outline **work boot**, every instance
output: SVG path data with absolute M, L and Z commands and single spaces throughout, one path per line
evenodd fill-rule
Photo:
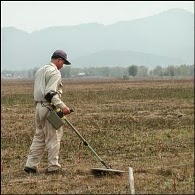
M 34 174 L 38 172 L 37 168 L 35 167 L 32 168 L 25 166 L 24 171 L 27 173 L 34 173 Z

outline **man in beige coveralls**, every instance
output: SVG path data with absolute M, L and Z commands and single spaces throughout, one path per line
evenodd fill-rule
M 39 164 L 46 148 L 48 152 L 48 166 L 46 172 L 51 173 L 61 172 L 61 166 L 58 161 L 59 157 L 60 143 L 63 133 L 62 126 L 57 130 L 52 126 L 46 118 L 50 114 L 48 107 L 52 108 L 45 98 L 46 94 L 50 93 L 53 94 L 51 101 L 56 107 L 61 109 L 64 115 L 70 114 L 70 108 L 68 107 L 62 102 L 61 97 L 62 91 L 61 74 L 59 70 L 63 67 L 63 64 L 71 64 L 67 59 L 67 55 L 64 51 L 60 50 L 56 50 L 51 57 L 51 63 L 47 64 L 38 70 L 35 75 L 34 90 L 34 98 L 36 105 L 36 112 L 35 119 L 36 129 L 34 137 L 31 145 L 30 150 L 24 170 L 27 173 L 37 173 Z

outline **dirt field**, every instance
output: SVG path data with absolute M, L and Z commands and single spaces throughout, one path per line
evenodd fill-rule
M 47 166 L 47 154 L 46 151 L 39 167 L 39 173 L 35 175 L 28 175 L 23 170 L 34 133 L 34 119 L 35 109 L 33 99 L 33 80 L 1 80 L 1 180 L 2 194 L 130 194 L 129 176 L 128 171 L 129 167 L 133 167 L 135 194 L 194 194 L 194 188 L 194 80 L 143 81 L 117 80 L 98 81 L 80 80 L 76 81 L 70 80 L 63 80 L 64 92 L 62 99 L 68 106 L 73 108 L 75 112 L 68 116 L 68 120 L 72 123 L 104 161 L 112 165 L 112 168 L 127 171 L 121 176 L 112 176 L 96 177 L 91 174 L 90 169 L 94 167 L 105 168 L 101 164 L 86 146 L 84 146 L 79 138 L 68 125 L 64 125 L 64 135 L 61 142 L 60 159 L 59 161 L 63 168 L 67 168 L 67 176 L 55 175 L 46 175 L 44 172 Z

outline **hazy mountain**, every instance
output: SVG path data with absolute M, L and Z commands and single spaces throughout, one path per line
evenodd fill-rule
M 72 62 L 73 67 L 96 66 L 124 66 L 134 64 L 138 65 L 153 66 L 159 65 L 164 66 L 171 64 L 194 64 L 194 14 L 190 12 L 180 9 L 171 9 L 156 15 L 139 19 L 127 21 L 123 21 L 110 25 L 104 25 L 96 23 L 83 24 L 72 26 L 65 26 L 51 27 L 30 33 L 25 32 L 12 27 L 1 28 L 1 38 L 2 42 L 1 47 L 1 68 L 17 70 L 32 68 L 36 66 L 41 66 L 46 63 L 49 62 L 52 52 L 57 49 L 63 49 L 67 51 L 69 60 Z
M 185 62 L 184 60 L 177 58 L 171 58 L 169 57 L 152 54 L 139 52 L 129 51 L 109 50 L 105 50 L 103 51 L 96 52 L 94 53 L 89 55 L 76 58 L 76 59 L 72 60 L 72 64 L 75 66 L 79 64 L 80 66 L 78 67 L 87 67 L 100 66 L 98 67 L 107 66 L 109 67 L 114 66 L 129 66 L 133 64 L 136 65 L 142 65 L 148 67 L 154 67 L 160 65 L 158 66 L 173 65 L 184 64 Z

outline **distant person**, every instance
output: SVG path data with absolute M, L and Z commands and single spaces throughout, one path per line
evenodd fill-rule
M 61 99 L 62 89 L 61 74 L 59 70 L 63 67 L 64 64 L 68 65 L 72 64 L 67 60 L 67 54 L 61 50 L 57 50 L 52 54 L 50 63 L 45 65 L 38 70 L 35 75 L 34 88 L 34 100 L 36 104 L 36 108 L 35 121 L 36 129 L 34 137 L 32 143 L 30 147 L 30 151 L 24 169 L 26 173 L 38 173 L 38 166 L 40 162 L 46 148 L 48 155 L 48 166 L 45 173 L 53 173 L 64 172 L 64 171 L 58 161 L 59 159 L 60 142 L 63 134 L 63 130 L 61 126 L 57 131 L 50 123 L 46 118 L 50 113 L 49 109 L 52 108 L 51 104 L 46 100 L 49 95 L 51 102 L 56 108 L 60 108 L 64 115 L 70 114 L 70 108 L 66 106 Z

